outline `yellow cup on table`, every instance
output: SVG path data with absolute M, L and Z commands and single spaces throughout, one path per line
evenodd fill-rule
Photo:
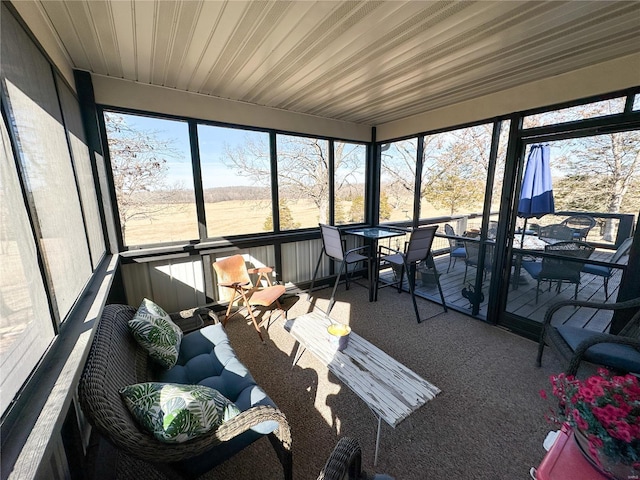
M 339 323 L 335 323 L 328 326 L 327 330 L 330 335 L 329 339 L 332 345 L 335 346 L 338 351 L 341 351 L 345 349 L 348 343 L 351 328 L 347 325 Z

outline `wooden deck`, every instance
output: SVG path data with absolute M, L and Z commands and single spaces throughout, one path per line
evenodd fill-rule
M 550 292 L 548 282 L 541 283 L 538 302 L 536 304 L 536 282 L 523 269 L 517 290 L 510 285 L 507 301 L 507 311 L 542 323 L 546 311 L 551 304 L 561 300 L 572 299 L 576 285 L 563 284 L 558 294 L 555 282 Z M 462 296 L 462 288 L 475 282 L 476 268 L 468 267 L 467 277 L 464 283 L 465 265 L 464 259 L 458 259 L 456 263 L 451 262 L 451 268 L 448 274 L 449 255 L 445 254 L 434 258 L 447 305 L 471 312 L 470 301 Z M 592 310 L 580 308 L 576 309 L 564 308 L 556 316 L 558 321 L 599 331 L 607 331 L 613 312 L 604 312 L 596 313 Z M 582 273 L 578 293 L 578 300 L 605 302 L 604 284 L 603 277 Z M 416 294 L 440 303 L 440 297 L 435 283 L 431 282 L 423 284 L 419 279 L 416 283 Z M 610 295 L 608 301 L 613 302 L 617 296 L 622 270 L 618 270 L 609 280 L 608 290 Z M 489 285 L 492 276 L 488 272 L 483 284 L 484 301 L 480 304 L 480 316 L 486 317 Z M 590 258 L 594 260 L 607 261 L 612 255 L 612 251 L 596 250 Z M 381 272 L 381 279 L 390 279 L 393 273 L 389 270 Z

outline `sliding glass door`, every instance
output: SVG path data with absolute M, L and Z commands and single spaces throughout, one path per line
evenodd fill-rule
M 634 247 L 632 239 L 640 205 L 640 120 L 629 110 L 631 103 L 623 97 L 522 118 L 524 127 L 518 132 L 513 151 L 512 199 L 505 207 L 503 216 L 510 219 L 504 235 L 504 248 L 498 267 L 502 269 L 504 281 L 494 287 L 494 295 L 500 323 L 532 337 L 536 336 L 548 307 L 557 301 L 573 299 L 597 302 L 615 302 L 622 285 L 630 250 Z M 610 326 L 612 315 L 599 316 L 576 309 L 565 312 L 561 322 L 605 332 Z M 553 204 L 528 216 L 520 207 L 522 198 L 535 203 L 543 194 L 553 192 Z M 541 167 L 533 178 L 535 194 L 531 198 L 527 171 L 537 160 L 536 152 L 546 151 L 547 172 Z

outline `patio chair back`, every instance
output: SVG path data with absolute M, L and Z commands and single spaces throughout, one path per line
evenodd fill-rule
M 449 224 L 445 224 L 444 229 L 446 235 L 449 236 L 454 236 L 456 235 L 455 231 L 451 225 Z M 455 238 L 447 238 L 449 244 L 452 251 L 456 248 L 460 246 Z
M 588 234 L 591 229 L 595 226 L 597 222 L 594 218 L 588 215 L 575 215 L 567 218 L 560 223 L 572 229 L 572 239 L 581 240 L 586 240 Z
M 434 239 L 437 228 L 437 226 L 432 226 L 430 227 L 424 227 L 413 230 L 405 252 L 405 257 L 407 265 L 415 264 L 426 259 L 431 249 L 432 243 Z
M 585 262 L 577 262 L 556 258 L 545 257 L 542 261 L 542 268 L 539 275 L 539 280 L 556 280 L 579 284 L 581 271 Z M 567 257 L 587 259 L 594 251 L 594 247 L 584 242 L 572 241 L 567 241 L 545 246 L 545 253 L 553 253 Z
M 610 276 L 611 278 L 617 269 L 612 267 L 589 264 L 585 264 L 583 267 L 582 272 L 598 276 L 603 277 L 604 284 L 605 298 L 609 299 L 608 283 Z M 609 262 L 616 264 L 628 253 L 633 241 L 633 237 L 629 237 L 623 241 L 611 258 Z
M 471 266 L 473 267 L 477 267 L 479 262 L 480 249 L 481 247 L 480 242 L 471 240 L 465 240 L 464 243 L 466 255 L 465 260 L 465 273 L 463 283 L 466 283 L 467 271 L 467 267 Z M 491 270 L 493 263 L 493 259 L 495 247 L 493 243 L 487 243 L 483 270 L 483 279 L 487 271 Z
M 402 292 L 403 279 L 405 272 L 407 275 L 407 284 L 412 300 L 418 324 L 422 321 L 418 309 L 415 297 L 415 277 L 411 269 L 412 266 L 417 266 L 418 263 L 425 260 L 432 270 L 442 302 L 444 312 L 448 311 L 436 267 L 431 256 L 431 248 L 438 226 L 434 225 L 418 228 L 413 230 L 403 252 L 384 246 L 379 246 L 379 264 L 391 266 L 399 271 L 396 282 L 388 283 L 386 286 L 397 284 L 398 292 Z M 378 290 L 380 287 L 379 267 L 376 275 L 375 300 L 377 300 Z
M 344 249 L 341 234 L 337 227 L 323 224 L 320 224 L 321 234 L 324 250 L 327 255 L 328 256 L 336 260 L 341 261 L 344 259 Z
M 450 272 L 452 260 L 454 268 L 458 258 L 465 258 L 466 254 L 463 242 L 454 238 L 447 238 L 450 246 L 449 257 L 449 261 L 447 271 L 448 274 Z M 448 237 L 456 235 L 455 231 L 450 224 L 445 224 L 444 229 L 445 233 Z
M 611 259 L 611 263 L 618 263 L 629 251 L 633 242 L 633 237 L 629 237 L 622 242 L 614 254 Z
M 348 291 L 350 282 L 348 266 L 360 262 L 366 263 L 368 275 L 371 275 L 371 259 L 369 253 L 369 246 L 365 245 L 345 251 L 340 230 L 334 226 L 323 224 L 319 224 L 323 247 L 320 253 L 307 295 L 307 300 L 311 296 L 320 267 L 324 255 L 340 263 L 326 313 L 328 316 L 335 303 L 335 295 L 339 281 L 344 270 L 346 288 Z
M 539 229 L 539 238 L 544 239 L 550 239 L 564 241 L 569 241 L 574 240 L 574 230 L 566 225 L 558 224 L 554 224 L 550 225 L 542 226 Z
M 566 257 L 578 258 L 586 260 L 594 250 L 594 247 L 584 242 L 576 241 L 563 241 L 550 245 L 546 245 L 545 252 L 560 255 L 566 258 L 559 258 L 543 257 L 542 262 L 530 261 L 526 261 L 522 262 L 522 267 L 537 281 L 536 294 L 536 302 L 537 304 L 540 291 L 539 286 L 542 281 L 549 281 L 549 292 L 553 281 L 557 282 L 557 292 L 559 293 L 562 282 L 566 282 L 575 284 L 574 298 L 577 298 L 578 289 L 581 277 L 580 276 L 585 263 L 567 259 Z

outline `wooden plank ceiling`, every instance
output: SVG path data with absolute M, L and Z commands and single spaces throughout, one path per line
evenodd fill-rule
M 211 1 L 125 0 L 55 1 L 48 0 L 35 2 L 76 68 L 104 75 L 303 113 L 369 125 L 377 125 L 640 51 L 640 2 L 599 1 L 373 1 Z

